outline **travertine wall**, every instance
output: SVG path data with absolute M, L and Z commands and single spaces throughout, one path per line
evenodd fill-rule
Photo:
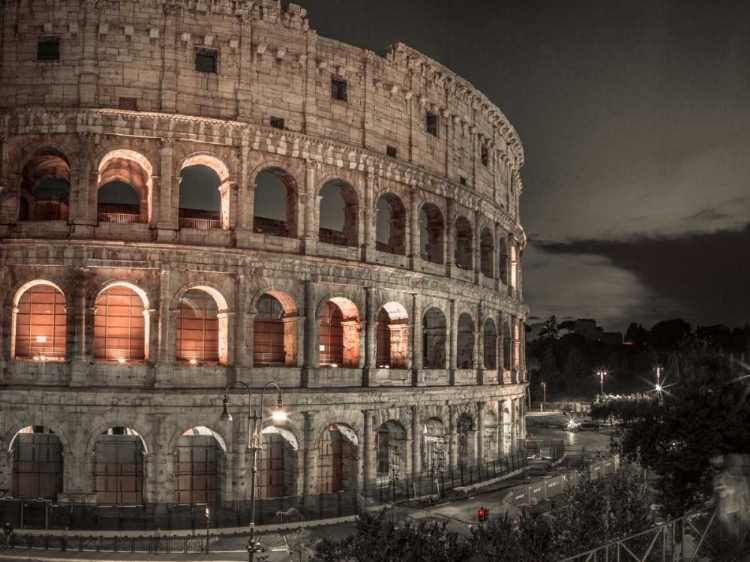
M 92 490 L 90 458 L 97 435 L 109 427 L 131 427 L 144 437 L 148 450 L 145 502 L 173 502 L 173 452 L 181 432 L 198 425 L 214 429 L 226 441 L 228 478 L 219 496 L 225 501 L 249 496 L 241 415 L 231 424 L 219 422 L 222 388 L 236 380 L 257 388 L 272 380 L 282 387 L 300 449 L 296 474 L 299 493 L 316 493 L 316 458 L 321 432 L 335 423 L 351 427 L 361 448 L 356 481 L 361 485 L 374 478 L 373 432 L 392 419 L 406 430 L 409 473 L 419 474 L 423 467 L 423 427 L 431 418 L 443 421 L 450 465 L 457 466 L 457 418 L 464 413 L 476 421 L 475 461 L 482 462 L 483 418 L 496 419 L 495 450 L 507 453 L 525 434 L 523 419 L 526 378 L 522 351 L 523 323 L 528 311 L 523 302 L 519 258 L 526 239 L 517 214 L 523 153 L 516 133 L 498 109 L 462 79 L 418 52 L 398 44 L 384 57 L 317 36 L 308 26 L 304 10 L 294 5 L 282 10 L 275 2 L 142 0 L 138 2 L 17 0 L 3 3 L 0 66 L 0 321 L 0 447 L 6 452 L 17 430 L 28 425 L 46 426 L 60 435 L 65 453 L 65 494 L 86 494 Z M 127 284 L 142 293 L 147 329 L 146 361 L 122 364 L 92 359 L 95 298 L 112 283 Z M 58 286 L 66 299 L 67 352 L 61 361 L 31 361 L 13 356 L 16 299 L 31 281 Z M 210 291 L 220 308 L 220 363 L 193 366 L 176 360 L 175 347 L 177 302 L 191 287 Z M 71 212 L 66 220 L 20 220 L 26 166 L 52 151 L 67 163 Z M 179 219 L 180 172 L 192 163 L 213 167 L 221 182 L 221 228 L 207 230 L 185 227 Z M 253 319 L 258 298 L 268 292 L 283 300 L 287 366 L 262 368 L 253 366 Z M 253 231 L 253 200 L 257 175 L 268 168 L 284 172 L 292 232 L 287 238 Z M 356 346 L 356 367 L 320 367 L 318 341 L 322 309 L 330 299 L 347 299 L 357 316 L 345 329 L 349 347 Z M 346 183 L 356 195 L 350 233 L 357 243 L 350 248 L 320 242 L 318 193 L 329 179 Z M 141 195 L 141 221 L 132 225 L 99 221 L 96 190 L 114 177 L 129 180 Z M 396 304 L 407 313 L 407 328 L 395 339 L 407 367 L 381 370 L 376 364 L 376 321 L 379 309 Z M 442 215 L 441 265 L 421 258 L 418 214 L 427 202 Z M 437 350 L 444 368 L 423 369 L 422 344 L 441 340 L 432 330 L 425 338 L 422 319 L 429 309 L 440 310 L 446 322 L 444 350 Z M 375 204 L 385 194 L 400 214 L 389 251 L 376 249 Z M 472 227 L 471 268 L 456 268 L 456 221 L 463 216 Z M 37 37 L 60 36 L 60 61 L 36 61 Z M 195 48 L 218 49 L 218 73 L 195 72 Z M 495 324 L 498 369 L 484 368 L 485 322 Z M 331 75 L 348 80 L 348 102 L 331 99 Z M 10 488 L 11 456 L 0 454 L 0 489 Z M 470 317 L 474 328 L 458 345 L 458 317 Z M 437 137 L 424 130 L 427 110 L 440 116 Z M 490 268 L 479 242 L 483 228 L 492 236 Z M 285 130 L 268 127 L 271 116 L 285 118 Z M 123 98 L 136 98 L 137 110 L 119 108 Z M 469 346 L 473 365 L 456 365 Z M 488 146 L 488 165 L 481 163 L 481 145 Z M 127 162 L 128 178 L 112 162 Z M 386 157 L 386 144 L 397 149 L 396 157 Z

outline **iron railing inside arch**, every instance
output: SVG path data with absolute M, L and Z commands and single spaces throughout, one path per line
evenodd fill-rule
M 560 560 L 558 562 L 709 562 L 745 561 L 750 549 L 750 523 L 730 514 L 722 514 L 716 506 L 689 513 L 678 518 L 664 522 L 639 533 Z

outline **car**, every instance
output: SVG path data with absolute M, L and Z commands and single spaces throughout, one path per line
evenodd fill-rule
M 599 431 L 599 424 L 598 422 L 590 421 L 585 421 L 580 424 L 580 425 L 578 429 L 581 431 Z

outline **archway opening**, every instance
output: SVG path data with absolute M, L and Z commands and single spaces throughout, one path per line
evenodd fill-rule
M 19 359 L 31 359 L 37 361 L 64 361 L 66 354 L 66 301 L 64 295 L 57 287 L 42 281 L 27 284 L 17 297 L 16 308 L 13 358 Z
M 507 323 L 503 323 L 502 336 L 503 334 L 503 366 L 504 370 L 511 370 L 511 346 L 512 342 L 510 329 Z
M 218 304 L 212 295 L 201 289 L 190 289 L 183 294 L 179 301 L 177 313 L 177 330 L 176 353 L 177 360 L 189 363 L 193 365 L 205 363 L 220 363 L 219 346 L 220 333 L 218 316 L 219 310 Z
M 422 459 L 422 469 L 424 473 L 428 473 L 434 475 L 445 470 L 448 462 L 446 444 L 446 434 L 444 422 L 439 418 L 429 418 L 423 426 Z
M 498 459 L 498 423 L 497 416 L 493 410 L 488 410 L 485 412 L 484 425 L 484 442 L 483 446 L 484 462 L 487 463 L 492 462 Z
M 263 448 L 259 456 L 258 483 L 258 499 L 287 497 L 296 495 L 296 475 L 295 470 L 299 446 L 296 438 L 292 432 L 287 429 L 272 426 L 268 426 L 262 430 Z
M 470 315 L 466 313 L 462 313 L 459 317 L 458 323 L 457 346 L 457 369 L 470 369 L 474 368 L 474 363 L 475 331 L 474 322 Z
M 350 426 L 339 423 L 330 424 L 328 429 L 323 432 L 320 442 L 318 474 L 318 493 L 328 494 L 357 489 L 358 451 L 358 440 L 356 434 Z
M 141 203 L 139 195 L 132 185 L 118 181 L 114 181 L 105 184 L 100 187 L 97 196 L 97 221 L 101 223 L 104 222 L 126 224 L 143 222 L 147 222 L 145 218 L 141 216 Z
M 494 278 L 494 243 L 492 234 L 489 228 L 485 227 L 481 232 L 480 241 L 480 267 L 483 275 L 488 278 Z
M 69 220 L 70 173 L 70 165 L 67 158 L 60 152 L 52 148 L 45 148 L 39 152 L 27 162 L 22 171 L 21 178 L 21 199 L 19 203 L 19 221 L 36 221 Z
M 473 233 L 470 221 L 465 217 L 461 216 L 456 220 L 455 227 L 455 253 L 454 257 L 456 266 L 462 269 L 469 270 L 473 270 Z
M 319 223 L 319 242 L 341 246 L 357 247 L 358 242 L 357 199 L 356 192 L 352 186 L 341 180 L 329 180 L 320 190 Z
M 63 491 L 63 448 L 59 437 L 51 430 L 42 426 L 27 426 L 16 434 L 11 442 L 9 451 L 12 461 L 12 479 L 11 496 L 20 499 L 42 499 L 57 500 L 57 494 Z
M 422 259 L 435 264 L 444 264 L 444 223 L 442 214 L 437 206 L 427 202 L 420 211 L 420 254 Z
M 129 361 L 143 361 L 146 357 L 146 305 L 140 295 L 130 287 L 122 285 L 118 285 L 106 289 L 100 293 L 95 302 L 94 335 L 94 358 L 98 360 L 125 363 Z
M 406 430 L 400 422 L 393 420 L 388 420 L 379 427 L 376 433 L 376 474 L 378 486 L 386 486 L 398 481 L 406 475 L 408 453 L 407 448 L 407 437 Z
M 476 433 L 473 419 L 469 414 L 465 413 L 460 415 L 457 422 L 458 456 L 458 465 L 463 468 L 467 468 L 473 463 L 476 458 Z
M 295 366 L 297 359 L 297 310 L 291 298 L 283 293 L 272 292 L 261 295 L 256 305 L 256 313 L 254 321 L 254 334 L 253 351 L 255 367 L 286 366 Z
M 93 489 L 96 496 L 98 505 L 143 505 L 143 474 L 144 456 L 146 448 L 142 438 L 134 429 L 127 427 L 112 427 L 100 434 L 96 440 L 92 462 L 92 471 L 94 483 Z
M 483 351 L 484 369 L 493 370 L 497 369 L 497 332 L 494 321 L 489 317 L 484 324 L 484 334 Z
M 510 285 L 509 276 L 509 256 L 508 251 L 507 242 L 502 239 L 499 243 L 499 275 L 500 279 L 504 285 L 508 286 Z
M 376 331 L 376 363 L 379 368 L 389 368 L 402 369 L 408 367 L 408 315 L 404 307 L 398 303 L 392 302 L 383 306 L 378 313 Z
M 201 426 L 186 430 L 178 440 L 175 456 L 174 474 L 175 478 L 175 502 L 180 503 L 206 503 L 213 504 L 219 502 L 223 483 L 223 475 L 226 471 L 226 460 L 223 439 L 211 429 Z
M 422 348 L 423 356 L 423 369 L 446 369 L 446 333 L 447 325 L 445 317 L 442 311 L 438 308 L 432 307 L 426 311 L 423 317 L 423 344 Z
M 254 219 L 253 228 L 254 232 L 268 235 L 286 237 L 295 237 L 297 233 L 296 219 L 297 195 L 296 183 L 290 175 L 280 168 L 271 168 L 257 174 L 254 196 Z
M 406 242 L 406 212 L 403 204 L 400 198 L 393 194 L 385 194 L 379 198 L 377 205 L 376 230 L 376 249 L 379 251 L 399 255 L 405 255 Z
M 360 359 L 360 324 L 359 315 L 356 305 L 350 300 L 343 298 L 333 298 L 326 303 L 321 313 L 319 342 L 320 350 L 320 365 L 334 367 L 358 367 Z
M 137 152 L 129 150 L 116 150 L 106 155 L 102 160 L 99 168 L 97 202 L 97 216 L 99 222 L 134 223 L 138 222 L 146 223 L 151 219 L 149 203 L 152 182 L 151 178 L 153 173 L 152 166 L 146 158 Z
M 228 214 L 228 199 L 223 198 L 220 192 L 221 180 L 216 171 L 207 165 L 195 164 L 183 168 L 181 172 L 181 179 L 179 193 L 179 228 L 190 228 L 203 230 L 220 229 L 224 227 L 223 215 Z

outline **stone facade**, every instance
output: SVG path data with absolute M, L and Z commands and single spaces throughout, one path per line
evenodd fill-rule
M 0 66 L 0 321 L 0 448 L 0 489 L 14 490 L 13 442 L 17 431 L 33 425 L 52 430 L 61 442 L 64 460 L 61 494 L 69 497 L 95 493 L 95 448 L 102 433 L 112 428 L 131 428 L 143 439 L 143 501 L 152 504 L 175 502 L 175 450 L 187 429 L 209 427 L 223 446 L 217 499 L 228 501 L 249 497 L 244 416 L 220 423 L 223 387 L 239 380 L 258 390 L 269 381 L 280 384 L 290 420 L 284 429 L 296 442 L 291 490 L 298 495 L 324 492 L 319 469 L 328 433 L 339 430 L 354 450 L 349 471 L 336 486 L 364 488 L 377 478 L 378 432 L 389 430 L 402 475 L 423 473 L 433 436 L 445 447 L 446 467 L 481 462 L 509 452 L 525 434 L 524 305 L 519 257 L 527 240 L 518 218 L 523 152 L 517 134 L 499 109 L 467 82 L 415 50 L 398 43 L 382 56 L 321 37 L 308 28 L 305 9 L 272 1 L 205 0 L 12 0 L 3 2 Z M 182 172 L 193 165 L 208 168 L 217 176 L 220 210 L 215 218 L 188 217 L 180 209 Z M 117 357 L 108 350 L 107 329 L 122 328 L 106 316 L 103 295 L 115 288 L 132 295 L 129 341 L 136 355 Z M 255 211 L 256 190 L 262 174 L 272 173 L 285 187 L 286 216 L 280 231 L 269 231 Z M 214 355 L 196 353 L 184 319 L 201 294 L 214 310 L 200 342 L 215 341 Z M 130 214 L 103 209 L 96 199 L 100 188 L 114 181 L 130 185 L 140 201 Z M 341 189 L 345 218 L 340 234 L 321 227 L 320 192 L 328 184 Z M 376 208 L 382 197 L 389 204 L 389 242 L 377 241 Z M 277 300 L 284 314 L 263 324 L 260 300 L 265 294 Z M 33 329 L 50 318 L 59 323 L 55 348 Z M 55 196 L 41 196 L 40 185 L 53 177 L 70 186 Z M 272 359 L 267 362 L 253 345 L 262 324 Z M 54 294 L 59 312 L 33 307 Z M 248 399 L 231 394 L 235 415 Z M 327 349 L 323 335 L 342 340 Z

